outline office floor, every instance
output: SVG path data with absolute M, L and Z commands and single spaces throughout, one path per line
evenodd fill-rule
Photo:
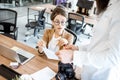
M 18 40 L 17 41 L 21 42 L 30 46 L 34 48 L 35 48 L 36 44 L 37 43 L 39 39 L 36 37 L 32 37 L 25 42 L 24 39 L 25 41 L 25 33 L 27 32 L 27 28 L 24 26 L 28 23 L 27 20 L 27 7 L 21 7 L 16 9 L 14 9 L 18 11 L 18 15 L 17 26 L 19 27 L 18 36 Z M 39 13 L 35 11 L 31 11 L 30 15 L 28 16 L 31 18 L 35 17 L 34 16 L 34 14 L 38 14 Z M 33 29 L 29 30 L 30 34 L 31 36 L 33 33 Z M 43 35 L 41 34 L 43 34 L 43 30 L 41 30 L 39 34 Z M 47 27 L 46 28 L 50 26 L 51 25 L 48 25 L 46 24 Z M 46 15 L 45 14 L 45 16 L 46 16 Z M 40 37 L 41 39 L 41 36 Z
M 41 37 L 40 35 L 40 39 L 36 39 L 38 38 L 34 37 L 30 38 L 27 42 L 23 41 L 25 40 L 25 34 L 27 31 L 26 27 L 25 26 L 27 23 L 27 10 L 29 6 L 22 6 L 24 7 L 20 7 L 10 8 L 17 11 L 18 12 L 17 27 L 19 27 L 18 32 L 18 37 L 17 41 L 27 45 L 31 47 L 35 48 L 36 45 L 38 41 L 39 40 L 41 39 Z M 82 35 L 78 35 L 78 39 L 79 38 L 76 43 L 76 45 L 84 45 L 89 43 L 90 41 L 91 40 L 87 38 L 87 36 Z M 31 11 L 30 13 L 30 17 L 33 17 L 35 15 L 33 14 L 38 14 L 38 12 L 36 11 Z M 50 28 L 52 26 L 47 24 L 46 23 L 46 28 Z M 43 34 L 44 31 L 42 29 L 39 34 L 41 34 L 39 35 Z M 33 30 L 30 30 L 30 34 L 33 34 Z M 42 4 L 38 4 L 36 5 L 40 5 Z M 46 17 L 47 17 L 46 13 L 45 16 Z M 34 6 L 33 4 L 32 6 Z M 49 19 L 48 21 L 50 21 Z

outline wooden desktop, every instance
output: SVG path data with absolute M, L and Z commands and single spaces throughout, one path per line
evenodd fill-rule
M 28 62 L 23 65 L 21 65 L 16 69 L 12 69 L 22 74 L 31 74 L 37 71 L 39 71 L 39 70 L 48 66 L 50 68 L 54 71 L 57 72 L 58 66 L 57 65 L 58 61 L 54 60 L 47 59 L 47 57 L 45 55 L 41 56 L 39 54 L 37 50 L 26 45 L 16 41 L 12 39 L 7 37 L 0 34 L 0 45 L 8 46 L 10 48 L 14 46 L 16 46 L 25 50 L 35 55 L 35 57 Z M 9 67 L 11 60 L 8 59 L 0 55 L 0 60 L 1 58 L 0 63 L 0 64 L 4 64 Z

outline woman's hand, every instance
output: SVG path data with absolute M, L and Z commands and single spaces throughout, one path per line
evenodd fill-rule
M 71 50 L 61 50 L 57 52 L 56 53 L 56 54 L 62 63 L 71 63 L 73 59 L 73 51 Z
M 43 50 L 44 46 L 45 48 L 45 42 L 42 40 L 40 40 L 37 45 L 38 47 L 39 52 L 41 52 L 42 54 Z
M 72 51 L 76 50 L 80 50 L 79 49 L 77 46 L 73 45 L 67 45 L 63 47 L 65 48 L 63 49 L 70 50 L 74 50 Z
M 64 38 L 60 38 L 57 45 L 60 46 L 60 47 L 68 44 L 68 41 Z

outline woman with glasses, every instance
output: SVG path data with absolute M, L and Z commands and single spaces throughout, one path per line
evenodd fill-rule
M 59 51 L 57 50 L 63 49 L 64 46 L 70 44 L 74 43 L 73 42 L 73 35 L 69 33 L 66 31 L 65 32 L 67 18 L 68 14 L 67 16 L 67 12 L 63 6 L 60 5 L 58 6 L 53 10 L 51 15 L 52 27 L 51 29 L 46 29 L 42 38 L 38 43 L 37 46 L 38 44 L 38 49 L 40 53 L 43 53 L 43 48 L 45 48 L 45 47 L 54 52 Z

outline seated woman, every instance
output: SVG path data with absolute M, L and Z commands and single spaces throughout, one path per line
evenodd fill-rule
M 73 43 L 73 38 L 72 34 L 71 34 L 66 31 L 65 30 L 67 18 L 67 12 L 63 6 L 60 5 L 56 7 L 53 11 L 51 15 L 52 27 L 51 29 L 46 29 L 42 38 L 38 43 L 37 45 L 38 47 L 39 52 L 42 53 L 43 53 L 43 48 L 45 47 L 54 52 L 55 52 L 62 49 L 64 45 L 71 44 Z

